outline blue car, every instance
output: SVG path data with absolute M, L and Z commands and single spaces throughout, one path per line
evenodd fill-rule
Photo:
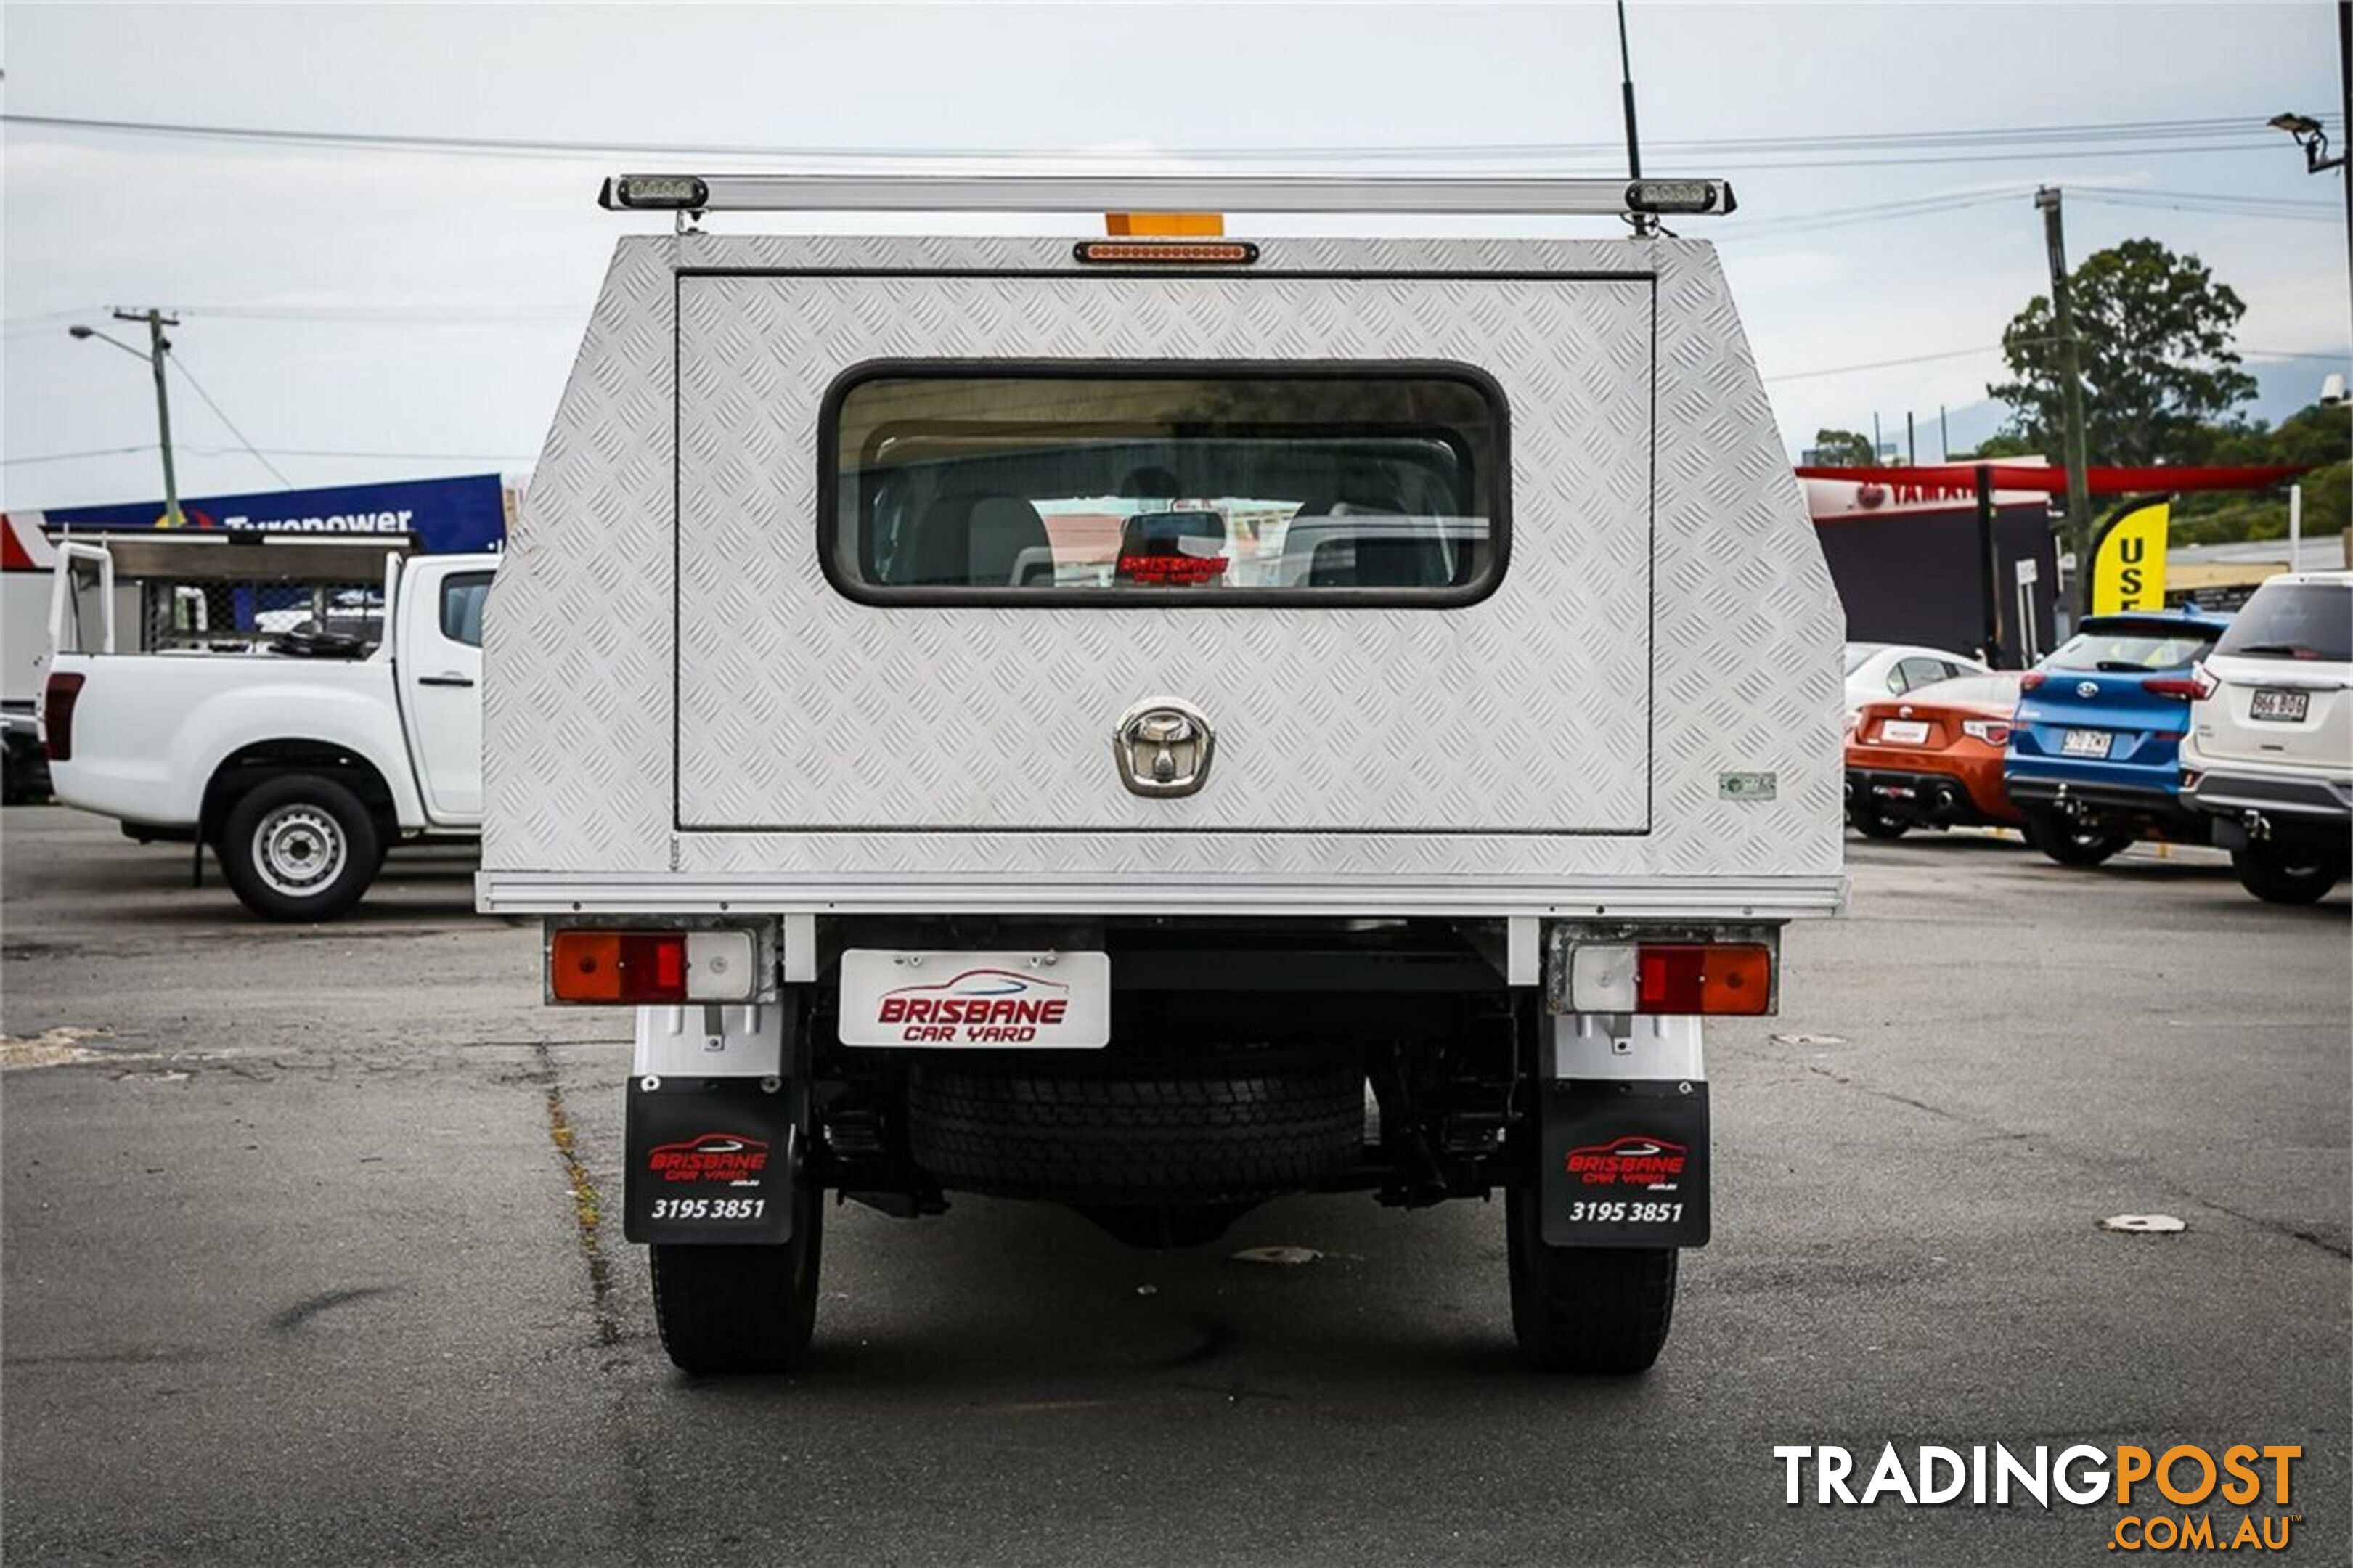
M 2137 839 L 2154 837 L 2204 842 L 2201 822 L 2180 800 L 2179 743 L 2189 730 L 2190 703 L 2199 692 L 2195 669 L 2228 625 L 2227 616 L 2191 609 L 2088 616 L 2079 632 L 2024 676 L 2004 763 L 2006 792 L 2025 816 L 2028 840 L 2056 862 L 2073 866 L 2097 865 Z

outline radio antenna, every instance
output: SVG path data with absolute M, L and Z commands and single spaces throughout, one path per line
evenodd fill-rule
M 1631 77 L 1625 0 L 1616 0 L 1616 15 L 1621 62 L 1621 98 L 1627 145 L 1630 181 L 1640 181 L 1641 171 L 1634 88 Z M 1656 216 L 1638 212 L 1630 217 L 1637 236 L 1649 236 L 1659 227 Z

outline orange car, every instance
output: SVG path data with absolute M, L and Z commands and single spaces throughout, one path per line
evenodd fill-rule
M 1845 749 L 1848 821 L 1867 837 L 1893 839 L 1915 826 L 1940 828 L 1968 825 L 2020 826 L 2024 816 L 2010 801 L 2003 781 L 2005 752 L 2021 689 L 2018 672 L 1960 677 L 1915 689 L 1903 696 L 1864 704 L 1850 722 Z

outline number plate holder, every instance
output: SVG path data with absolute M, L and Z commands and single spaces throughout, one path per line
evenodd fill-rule
M 642 1077 L 628 1083 L 626 1116 L 623 1231 L 629 1242 L 661 1244 L 781 1244 L 790 1240 L 798 1148 L 794 1108 L 798 1097 L 788 1085 L 768 1091 L 758 1079 L 665 1080 L 650 1090 Z
M 2250 717 L 2256 721 L 2301 722 L 2306 719 L 2309 710 L 2309 692 L 2279 689 L 2263 689 L 2253 691 L 2250 702 Z
M 2110 755 L 2113 737 L 2110 731 L 2075 729 L 2066 731 L 2063 736 L 2061 751 L 2063 756 L 2105 759 Z
M 1708 1100 L 1705 1081 L 1572 1081 L 1546 1085 L 1542 1109 L 1539 1183 L 1543 1240 L 1555 1247 L 1699 1247 L 1710 1240 Z

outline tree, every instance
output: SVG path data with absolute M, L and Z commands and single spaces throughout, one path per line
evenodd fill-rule
M 1869 437 L 1858 432 L 1826 428 L 1818 431 L 1812 447 L 1807 454 L 1810 466 L 1868 468 L 1876 466 L 1878 458 Z
M 2237 406 L 2256 395 L 2255 379 L 2240 369 L 2231 337 L 2245 309 L 2238 296 L 2193 255 L 2177 255 L 2154 239 L 2139 238 L 2093 254 L 2070 274 L 2072 303 L 2081 343 L 2089 458 L 2094 464 L 2135 465 L 2200 460 Z M 1987 390 L 2011 408 L 2009 429 L 2054 457 L 2062 450 L 2062 357 L 2048 297 L 2036 295 L 2004 330 L 2003 349 L 2012 379 Z

